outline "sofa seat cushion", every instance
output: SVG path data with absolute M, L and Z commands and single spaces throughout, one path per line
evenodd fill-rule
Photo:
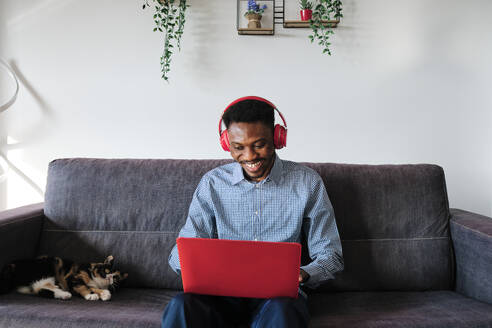
M 28 328 L 32 327 L 41 328 L 76 327 L 104 328 L 109 327 L 160 327 L 163 310 L 168 303 L 179 291 L 160 289 L 136 289 L 124 288 L 114 294 L 110 301 L 87 301 L 78 296 L 66 301 L 44 298 L 36 296 L 22 295 L 15 292 L 0 296 L 0 327 L 19 327 Z
M 311 327 L 410 327 L 414 328 L 427 327 L 492 327 L 492 305 L 480 302 L 451 291 L 433 291 L 431 292 L 352 292 L 321 294 L 313 294 L 309 296 L 309 304 L 311 315 Z M 178 292 L 174 290 L 156 289 L 135 289 L 125 288 L 114 295 L 112 300 L 107 302 L 97 301 L 86 301 L 79 297 L 64 301 L 23 295 L 15 293 L 0 296 L 0 327 L 50 328 L 67 327 L 160 327 L 161 316 L 166 305 Z
M 349 327 L 353 328 L 360 327 L 410 327 L 414 328 L 427 327 L 492 327 L 492 305 L 469 298 L 452 291 L 430 291 L 426 292 L 348 292 L 310 295 L 309 304 L 312 318 L 310 327 Z

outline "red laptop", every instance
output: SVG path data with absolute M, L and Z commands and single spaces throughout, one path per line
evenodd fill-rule
M 190 293 L 224 296 L 259 298 L 288 297 L 297 298 L 298 292 L 301 252 L 301 245 L 297 243 L 252 241 L 242 241 L 218 239 L 188 238 L 179 237 L 177 241 L 184 291 Z

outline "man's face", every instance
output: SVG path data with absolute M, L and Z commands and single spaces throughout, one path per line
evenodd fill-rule
M 228 128 L 228 133 L 230 145 L 231 155 L 243 168 L 246 178 L 257 182 L 266 178 L 270 172 L 273 165 L 275 152 L 273 138 L 273 130 L 262 122 L 253 122 L 249 123 L 243 122 L 232 122 Z

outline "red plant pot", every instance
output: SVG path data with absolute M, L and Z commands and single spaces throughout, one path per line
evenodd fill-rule
M 312 10 L 310 9 L 302 9 L 304 10 L 300 10 L 300 14 L 302 22 L 303 21 L 307 21 L 311 19 L 312 17 Z

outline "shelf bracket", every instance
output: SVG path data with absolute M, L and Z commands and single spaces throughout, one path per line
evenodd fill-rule
M 279 24 L 283 25 L 284 24 L 285 14 L 285 0 L 274 0 L 274 24 Z

